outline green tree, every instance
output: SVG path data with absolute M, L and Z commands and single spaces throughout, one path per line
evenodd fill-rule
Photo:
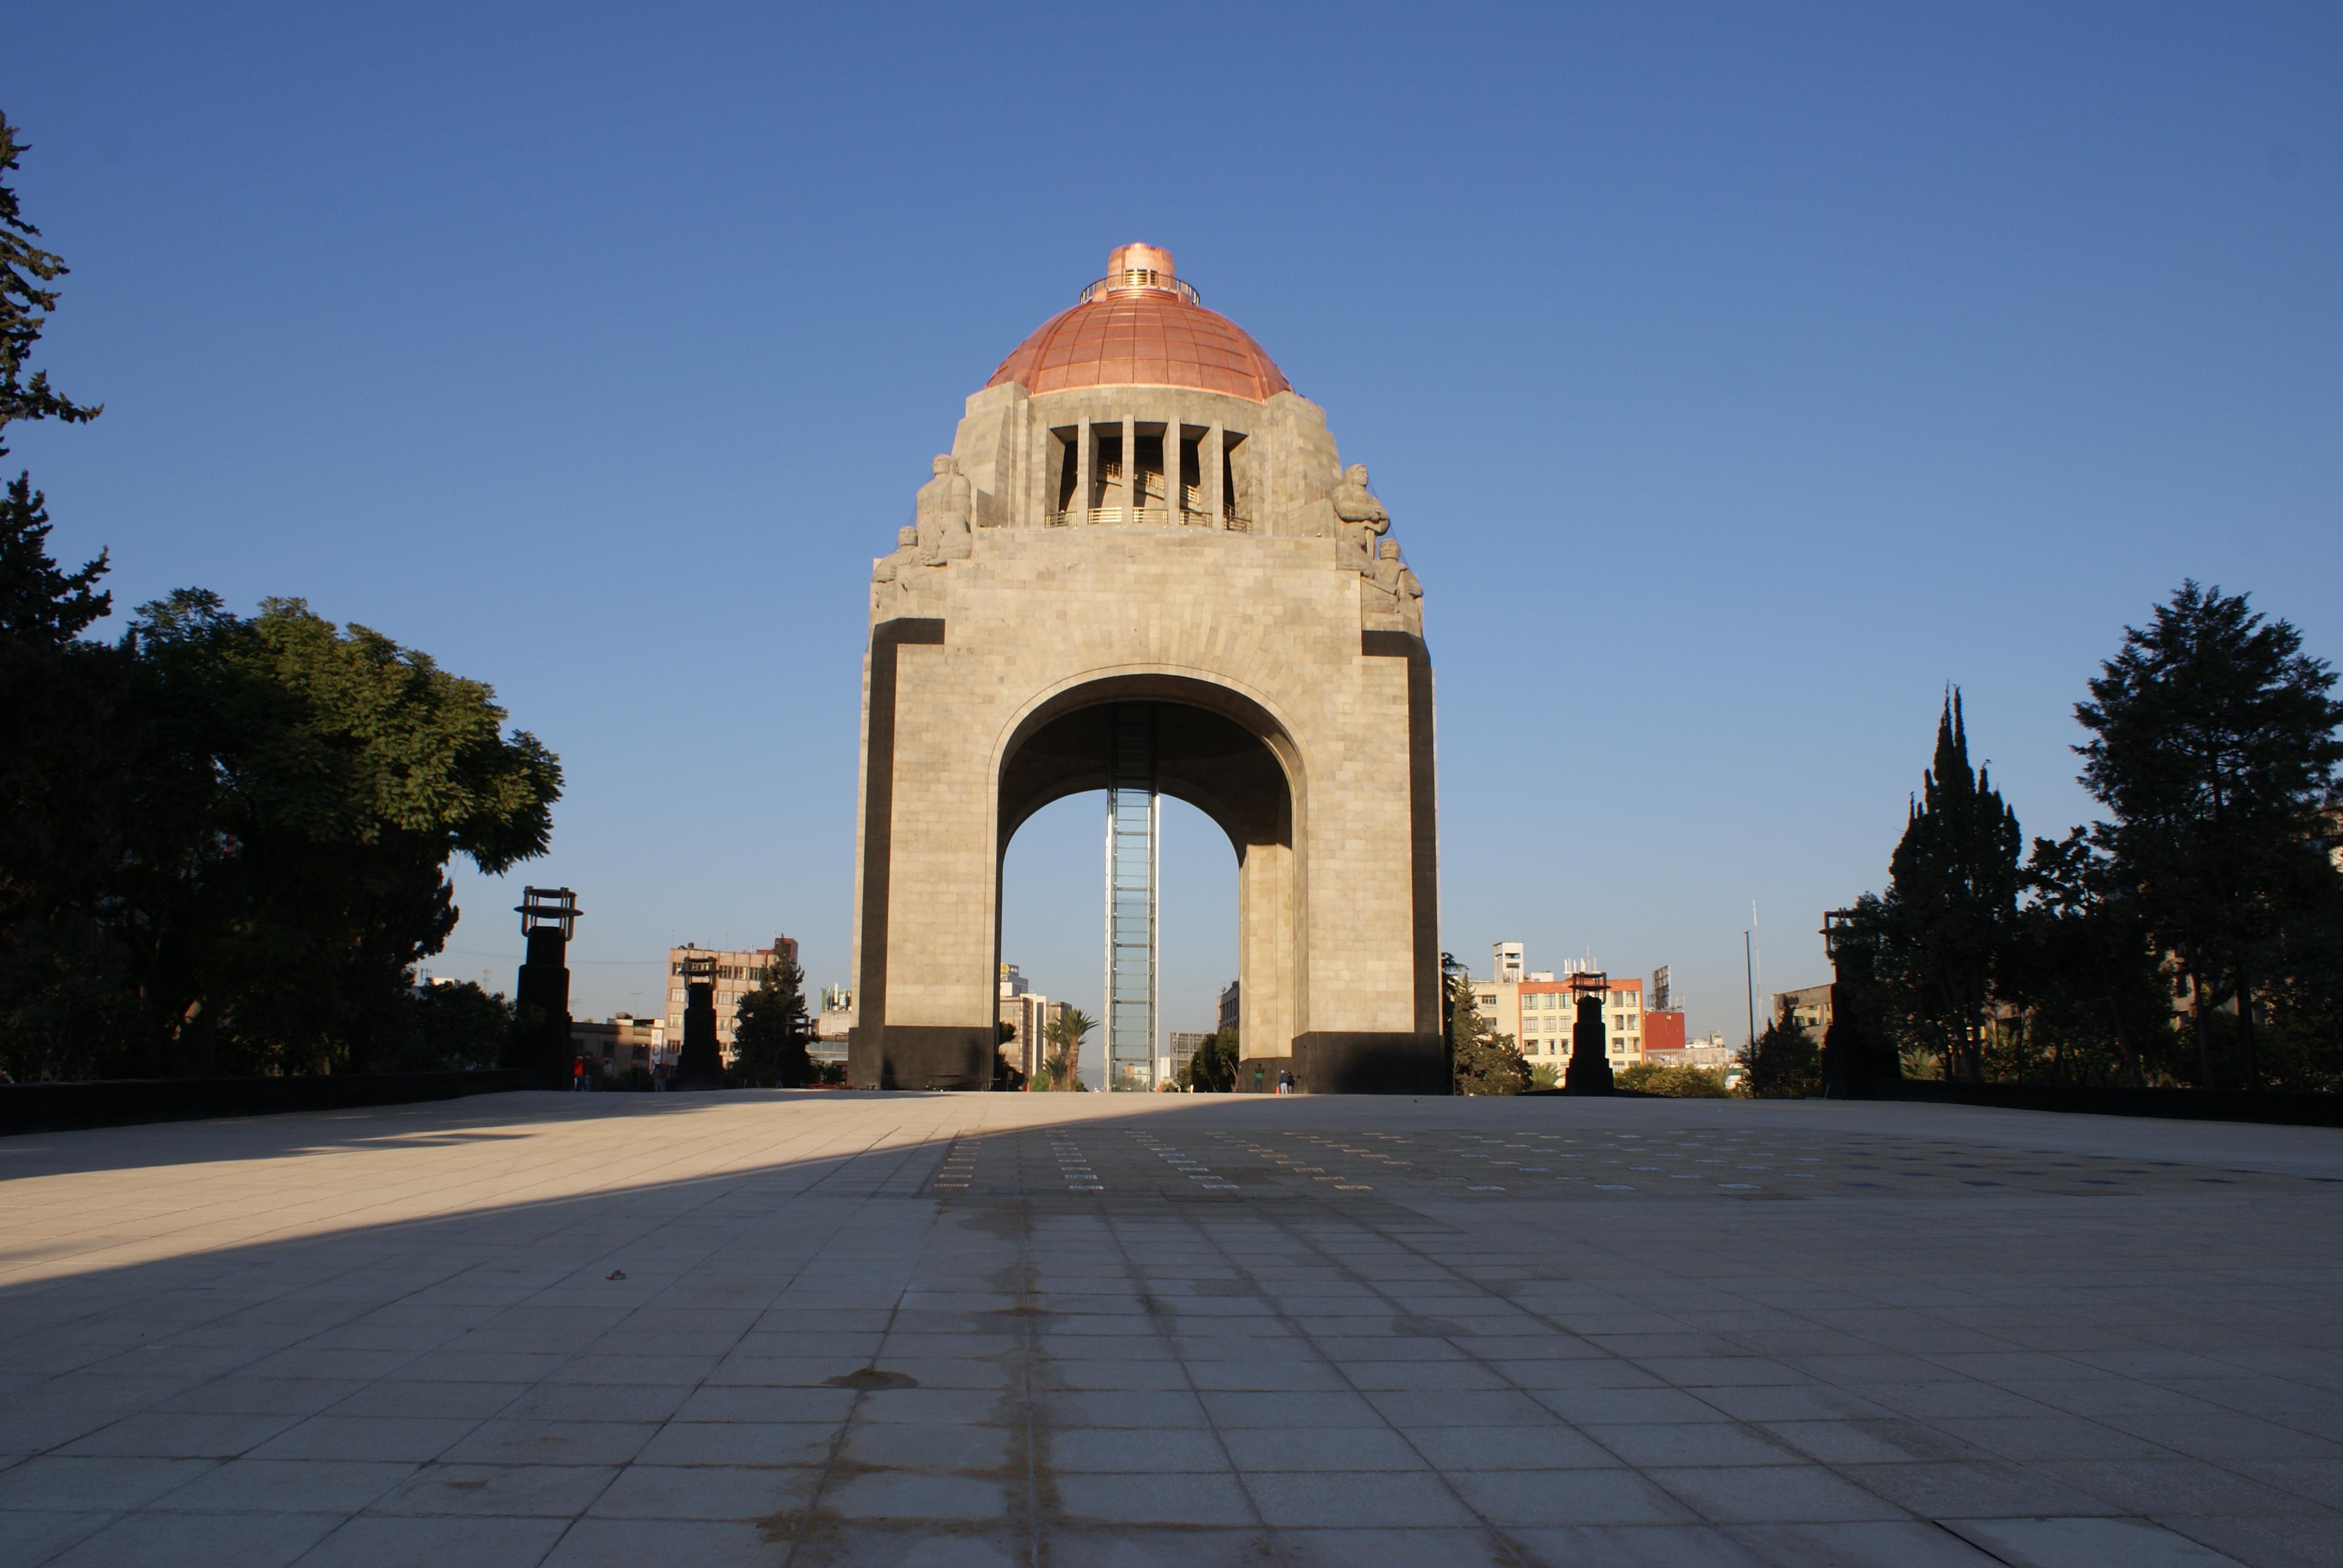
M 31 489 L 28 474 L 21 473 L 6 485 L 5 499 L 0 499 L 0 644 L 21 653 L 51 653 L 75 640 L 93 623 L 111 612 L 111 595 L 96 586 L 109 568 L 106 551 L 70 574 L 60 570 L 46 550 L 51 527 L 43 493 Z
M 1078 1091 L 1084 1088 L 1080 1076 L 1080 1060 L 1083 1040 L 1096 1026 L 1096 1020 L 1080 1008 L 1068 1003 L 1044 1027 L 1044 1045 L 1047 1053 L 1042 1060 L 1041 1080 L 1035 1087 L 1053 1091 Z
M 0 493 L 0 1073 L 29 1080 L 80 1076 L 118 1040 L 137 1030 L 136 1007 L 126 997 L 126 957 L 113 935 L 92 916 L 103 874 L 115 857 L 116 812 L 106 787 L 120 772 L 109 721 L 122 698 L 127 661 L 112 650 L 78 640 L 110 608 L 111 597 L 96 586 L 107 569 L 105 552 L 75 572 L 61 571 L 46 548 L 51 528 L 44 498 L 22 471 Z M 27 363 L 57 299 L 51 284 L 66 271 L 61 258 L 41 247 L 8 179 L 24 150 L 15 128 L 0 115 L 0 457 L 6 456 L 5 428 L 17 420 L 86 421 L 99 411 L 57 396 Z
M 100 407 L 75 404 L 51 389 L 45 370 L 27 373 L 29 357 L 57 303 L 57 292 L 48 286 L 68 272 L 61 258 L 37 244 L 41 231 L 24 218 L 16 194 L 5 177 L 18 169 L 25 146 L 16 129 L 0 114 L 0 433 L 13 421 L 55 418 L 68 422 L 85 422 L 96 417 Z M 7 453 L 4 438 L 0 438 L 0 457 Z
M 813 1080 L 809 1047 L 812 1027 L 805 1004 L 802 970 L 778 940 L 755 988 L 741 995 L 736 1007 L 734 1033 L 734 1071 L 742 1081 L 759 1087 L 801 1088 Z
M 1238 1062 L 1240 1059 L 1238 1031 L 1232 1028 L 1216 1031 L 1205 1039 L 1182 1071 L 1182 1085 L 1198 1092 L 1226 1093 L 1234 1090 Z
M 2343 887 L 2333 888 L 2317 906 L 2298 912 L 2281 934 L 2268 990 L 2271 1004 L 2269 1027 L 2258 1042 L 2258 1064 L 2269 1082 L 2294 1089 L 2343 1091 Z
M 1008 1048 L 1017 1042 L 1018 1026 L 1006 1019 L 996 1022 L 996 1049 L 994 1060 L 993 1089 L 1001 1091 L 1021 1091 L 1026 1087 L 1026 1073 L 1011 1061 Z
M 1785 1000 L 1778 1017 L 1739 1054 L 1745 1071 L 1744 1093 L 1759 1098 L 1805 1098 L 1819 1093 L 1821 1084 L 1819 1047 L 1810 1033 L 1796 1019 L 1792 1006 Z
M 1922 794 L 1911 803 L 1906 829 L 1891 859 L 1891 883 L 1881 910 L 1885 933 L 1876 974 L 1883 983 L 1903 990 L 1903 1010 L 1957 1065 L 1957 1076 L 1981 1077 L 1984 1039 L 1996 977 L 2014 934 L 2023 841 L 2017 819 L 1993 788 L 1986 769 L 1970 769 L 1960 692 L 1950 691 L 1940 718 L 1933 766 L 1924 773 Z
M 1448 974 L 1450 1037 L 1455 1093 L 1481 1095 L 1521 1093 L 1532 1086 L 1531 1072 L 1513 1036 L 1497 1033 L 1480 1014 L 1469 976 L 1458 971 Z
M 130 638 L 152 679 L 159 713 L 140 779 L 149 786 L 132 853 L 117 883 L 135 971 L 171 1047 L 156 1070 L 368 1069 L 377 1010 L 419 960 L 438 950 L 457 918 L 445 866 L 458 852 L 492 875 L 544 850 L 560 781 L 558 761 L 526 731 L 507 737 L 491 691 L 361 626 L 341 630 L 296 600 L 267 600 L 251 620 L 227 614 L 214 595 L 186 590 L 143 610 Z
M 2157 950 L 2172 954 L 2187 980 L 2200 1085 L 2214 1084 L 2209 1014 L 2225 1002 L 2235 1004 L 2244 1081 L 2258 1087 L 2258 1010 L 2284 988 L 2272 978 L 2297 930 L 2316 924 L 2335 901 L 2338 871 L 2328 853 L 2336 835 L 2337 766 L 2343 761 L 2343 707 L 2332 696 L 2336 676 L 2325 662 L 2302 653 L 2300 634 L 2287 621 L 2268 622 L 2247 600 L 2187 580 L 2144 628 L 2127 628 L 2120 652 L 2105 665 L 2075 714 L 2092 738 L 2077 750 L 2085 761 L 2081 780 L 2111 815 L 2090 833 L 2117 883 L 2133 891 L 2139 918 Z
M 2156 953 L 2134 897 L 2085 830 L 2077 828 L 2062 839 L 2035 839 L 2025 875 L 2027 890 L 2006 966 L 2001 995 L 2020 1014 L 2028 1059 L 2022 1066 L 2054 1081 L 2146 1083 L 2148 1060 L 2165 1056 L 2171 1036 L 2171 987 L 2158 970 Z
M 269 600 L 253 619 L 228 615 L 216 596 L 188 589 L 146 608 L 119 644 L 101 648 L 82 636 L 110 607 L 104 555 L 69 573 L 50 558 L 45 501 L 20 474 L 0 503 L 0 1056 L 18 1077 L 364 1069 L 407 1049 L 414 963 L 439 948 L 457 918 L 444 869 L 459 852 L 493 874 L 544 849 L 560 780 L 557 759 L 526 732 L 507 736 L 491 692 L 363 628 L 337 628 L 294 600 Z M 28 365 L 65 273 L 0 177 L 0 432 L 17 419 L 88 420 L 100 410 L 70 402 Z M 17 167 L 21 143 L 0 118 L 0 176 Z
M 29 802 L 32 829 L 11 819 L 0 882 L 20 920 L 5 939 L 31 950 L 86 946 L 66 928 L 82 921 L 107 943 L 137 1022 L 75 1071 L 120 1075 L 368 1070 L 400 1040 L 402 1000 L 416 962 L 439 950 L 457 917 L 445 867 L 459 852 L 493 875 L 544 849 L 559 786 L 558 762 L 528 733 L 506 734 L 492 692 L 364 628 L 337 628 L 297 601 L 268 601 L 252 619 L 230 615 L 213 595 L 188 589 L 145 608 L 120 646 L 84 725 L 79 763 L 97 770 L 62 778 L 51 765 L 5 773 L 11 803 Z M 31 1016 L 39 996 L 0 997 L 0 1015 Z M 27 965 L 0 963 L 0 973 L 22 979 Z
M 1721 1072 L 1686 1066 L 1639 1062 L 1620 1070 L 1614 1081 L 1620 1090 L 1674 1097 L 1701 1098 L 1724 1098 L 1729 1095 Z
M 407 994 L 386 1047 L 377 1054 L 377 1070 L 465 1070 L 494 1067 L 498 1063 L 514 1025 L 513 1007 L 503 993 L 488 993 L 478 982 L 422 985 Z
M 1562 1073 L 1555 1065 L 1546 1062 L 1529 1063 L 1530 1080 L 1529 1087 L 1534 1090 L 1550 1091 L 1562 1088 Z

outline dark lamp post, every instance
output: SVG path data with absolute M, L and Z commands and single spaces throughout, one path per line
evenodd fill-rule
M 688 955 L 678 962 L 676 972 L 685 984 L 686 1002 L 683 1017 L 683 1035 L 675 1077 L 678 1090 L 721 1089 L 724 1085 L 724 1069 L 718 1038 L 715 1000 L 716 960 L 712 955 Z
M 527 951 L 516 984 L 516 1028 L 512 1064 L 542 1080 L 547 1087 L 568 1088 L 574 1056 L 568 1005 L 569 980 L 565 950 L 580 914 L 573 890 L 527 887 L 519 912 Z

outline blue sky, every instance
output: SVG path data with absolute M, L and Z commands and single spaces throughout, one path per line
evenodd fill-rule
M 1618 973 L 1672 964 L 1698 1030 L 1742 1030 L 1742 932 L 1758 906 L 1767 989 L 1820 980 L 1819 912 L 1880 883 L 1948 680 L 1965 688 L 1973 740 L 2031 833 L 2084 819 L 2070 708 L 2122 630 L 2187 576 L 2251 592 L 2330 659 L 2343 651 L 2343 10 L 2329 5 L 1179 8 L 115 5 L 85 0 L 10 17 L 0 102 L 34 145 L 18 189 L 73 273 L 44 358 L 66 392 L 109 406 L 95 427 L 10 433 L 51 501 L 61 557 L 113 549 L 118 603 L 202 584 L 242 606 L 278 594 L 377 628 L 488 682 L 568 768 L 552 856 L 497 885 L 462 878 L 467 915 L 440 969 L 509 983 L 521 879 L 578 887 L 578 1010 L 655 1006 L 661 950 L 799 936 L 814 982 L 846 980 L 863 585 L 971 390 L 1126 239 L 1167 244 L 1210 302 L 1251 329 L 1373 476 L 1423 581 L 1439 692 L 1443 942 L 1484 972 L 1492 940 L 1523 939 L 1539 968 L 1586 951 Z M 1040 985 L 1096 1007 L 1101 809 L 1078 801 L 1045 812 L 1011 848 L 1005 945 Z M 1165 1023 L 1200 1028 L 1233 961 L 1233 863 L 1192 813 L 1169 813 Z

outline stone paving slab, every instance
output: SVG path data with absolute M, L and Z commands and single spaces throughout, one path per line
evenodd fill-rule
M 1709 1101 L 742 1093 L 709 1096 L 507 1095 L 433 1105 L 0 1139 L 0 1566 L 54 1563 L 953 1564 L 2306 1564 L 2343 1563 L 2343 1132 L 1896 1105 Z

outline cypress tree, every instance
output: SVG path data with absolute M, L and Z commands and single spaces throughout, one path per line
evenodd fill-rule
M 1981 1078 L 1984 1032 L 1994 985 L 2014 930 L 2024 843 L 2017 819 L 1991 784 L 1986 769 L 1970 769 L 1961 695 L 1956 686 L 1948 692 L 1940 719 L 1933 765 L 1924 775 L 1922 794 L 1910 804 L 1906 830 L 1892 857 L 1888 904 L 1896 917 L 1890 944 L 1913 1010 L 1940 1035 L 1956 1076 Z

